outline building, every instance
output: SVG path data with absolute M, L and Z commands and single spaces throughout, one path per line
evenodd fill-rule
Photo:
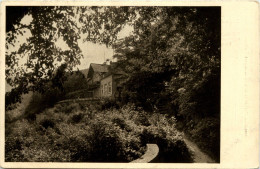
M 91 63 L 89 69 L 87 76 L 88 90 L 92 92 L 93 97 L 103 98 L 107 98 L 107 97 L 111 98 L 115 98 L 116 97 L 116 93 L 120 90 L 122 86 L 121 86 L 120 82 L 123 78 L 124 72 L 120 71 L 122 70 L 112 68 L 114 63 L 109 64 L 111 65 L 103 64 L 99 64 Z

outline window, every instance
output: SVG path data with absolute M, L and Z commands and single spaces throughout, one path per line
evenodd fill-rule
M 108 93 L 111 94 L 112 90 L 111 82 L 109 82 L 108 85 Z
M 107 93 L 107 84 L 105 84 L 104 87 L 104 95 L 108 94 Z

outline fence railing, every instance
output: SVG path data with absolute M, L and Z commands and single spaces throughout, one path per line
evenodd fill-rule
M 92 98 L 93 96 L 93 91 L 88 91 L 88 89 L 82 89 L 84 90 L 80 90 L 72 92 L 71 92 L 65 95 L 65 98 L 68 99 L 84 98 Z
M 92 101 L 93 102 L 100 101 L 100 99 L 98 98 L 79 98 L 75 99 L 68 99 L 59 101 L 57 104 L 68 103 L 69 102 L 73 102 L 77 103 L 83 101 Z

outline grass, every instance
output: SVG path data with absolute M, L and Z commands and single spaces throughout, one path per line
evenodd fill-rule
M 219 118 L 211 117 L 207 117 L 200 120 L 200 121 L 196 123 L 193 121 L 186 122 L 182 121 L 178 121 L 177 126 L 178 130 L 183 131 L 189 139 L 196 143 L 201 150 L 208 155 L 217 162 L 220 162 L 220 122 Z
M 189 130 L 189 134 L 193 140 L 197 143 L 200 148 L 210 156 L 217 162 L 220 162 L 220 122 L 218 119 L 214 118 L 204 118 L 196 125 L 195 125 L 193 129 Z
M 26 108 L 29 104 L 33 94 L 31 93 L 33 92 L 30 92 L 27 94 L 22 95 L 21 103 L 15 103 L 17 104 L 13 105 L 12 106 L 16 107 L 11 110 L 7 111 L 6 110 L 5 117 L 6 122 L 11 122 L 16 120 L 22 116 L 24 115 Z
M 146 143 L 157 143 L 164 153 L 173 157 L 172 162 L 191 162 L 191 157 L 187 148 L 180 134 L 175 128 L 176 119 L 167 117 L 161 114 L 150 114 L 132 105 L 127 105 L 119 109 L 107 109 L 103 110 L 100 104 L 81 103 L 57 104 L 52 108 L 46 109 L 40 113 L 35 114 L 35 119 L 31 120 L 24 118 L 18 120 L 12 123 L 7 124 L 9 129 L 6 133 L 5 152 L 5 160 L 13 162 L 129 162 L 140 157 L 145 151 Z

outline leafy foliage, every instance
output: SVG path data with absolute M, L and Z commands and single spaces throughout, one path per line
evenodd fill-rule
M 6 133 L 6 152 L 5 157 L 6 161 L 23 161 L 34 162 L 38 161 L 45 162 L 111 162 L 128 162 L 138 158 L 144 153 L 145 149 L 146 143 L 150 142 L 158 143 L 161 149 L 173 155 L 171 150 L 179 150 L 184 154 L 175 154 L 175 158 L 170 159 L 171 162 L 182 160 L 186 162 L 190 162 L 190 155 L 184 142 L 180 134 L 175 128 L 175 118 L 167 120 L 166 116 L 157 114 L 151 115 L 138 108 L 133 105 L 129 105 L 125 106 L 120 109 L 114 109 L 99 111 L 98 107 L 90 103 L 85 103 L 81 105 L 75 103 L 70 105 L 56 105 L 54 108 L 46 109 L 44 113 L 36 114 L 35 122 L 29 122 L 25 119 L 21 119 L 9 125 L 9 132 Z M 146 130 L 149 130 L 149 141 L 147 138 Z M 74 107 L 73 112 L 70 107 Z
M 131 19 L 135 14 L 135 9 L 126 7 L 73 7 L 53 6 L 31 7 L 24 7 L 24 13 L 32 17 L 32 21 L 28 24 L 16 23 L 15 19 L 12 20 L 14 25 L 6 35 L 6 82 L 16 89 L 12 90 L 15 94 L 10 94 L 11 99 L 6 104 L 14 103 L 20 100 L 19 96 L 29 90 L 37 91 L 56 74 L 54 73 L 59 66 L 65 63 L 67 64 L 66 71 L 71 71 L 74 66 L 79 64 L 82 57 L 81 50 L 78 45 L 78 40 L 85 35 L 85 40 L 94 42 L 95 43 L 103 43 L 110 45 L 116 40 L 117 34 L 122 28 L 125 22 Z M 30 35 L 25 42 L 20 45 L 17 50 L 11 50 L 19 40 L 19 36 L 23 36 L 26 33 Z M 61 39 L 65 44 L 63 49 L 57 44 Z M 19 61 L 24 57 L 27 62 L 19 66 Z
M 219 121 L 215 118 L 205 118 L 198 122 L 194 128 L 190 130 L 190 134 L 192 139 L 196 141 L 196 142 L 200 147 L 217 161 L 220 161 L 220 121 Z M 205 140 L 207 140 L 207 144 L 205 144 Z
M 82 37 L 87 41 L 109 45 L 115 49 L 115 58 L 117 58 L 119 67 L 124 70 L 126 79 L 122 95 L 122 103 L 132 102 L 150 112 L 159 112 L 162 102 L 167 102 L 168 114 L 175 115 L 178 120 L 183 122 L 183 128 L 187 129 L 192 125 L 194 129 L 193 135 L 198 134 L 198 142 L 209 142 L 210 146 L 204 148 L 212 152 L 219 147 L 213 148 L 214 142 L 208 137 L 199 137 L 203 132 L 210 128 L 214 128 L 213 139 L 218 137 L 218 123 L 212 126 L 201 126 L 200 121 L 210 118 L 219 121 L 220 115 L 220 17 L 220 7 L 214 7 L 99 7 L 67 7 L 28 7 L 28 14 L 32 16 L 32 22 L 28 25 L 18 24 L 12 31 L 7 33 L 6 44 L 6 49 L 10 48 L 24 31 L 29 30 L 32 36 L 15 51 L 6 51 L 6 81 L 15 88 L 11 92 L 6 94 L 6 102 L 7 106 L 20 100 L 20 95 L 30 90 L 39 91 L 45 91 L 42 87 L 51 82 L 56 87 L 63 91 L 66 86 L 65 80 L 63 75 L 72 70 L 73 66 L 77 65 L 82 55 L 77 41 Z M 133 32 L 124 39 L 117 39 L 118 32 L 126 25 L 133 27 Z M 67 48 L 62 49 L 56 44 L 60 38 L 67 44 Z M 22 67 L 18 66 L 19 58 L 27 58 L 27 62 Z M 115 120 L 124 127 L 125 125 L 121 120 Z M 141 117 L 140 124 L 145 121 L 145 117 Z M 77 84 L 66 83 L 70 85 L 77 85 Z M 111 134 L 116 137 L 115 133 L 107 133 Z M 70 109 L 67 114 L 71 113 Z
M 64 93 L 57 88 L 53 88 L 51 89 L 50 89 L 44 93 L 43 94 L 39 93 L 33 93 L 32 97 L 30 100 L 30 102 L 26 108 L 24 113 L 27 118 L 33 120 L 36 118 L 35 115 L 36 114 L 43 112 L 46 108 L 53 107 L 57 102 L 63 98 Z
M 133 102 L 149 111 L 161 111 L 160 107 L 163 102 L 168 114 L 175 115 L 182 125 L 186 132 L 190 133 L 190 124 L 194 129 L 198 131 L 197 140 L 200 145 L 209 144 L 209 147 L 201 146 L 205 151 L 210 152 L 217 158 L 219 145 L 214 143 L 219 140 L 219 125 L 214 125 L 214 133 L 211 138 L 198 136 L 212 126 L 203 126 L 202 132 L 200 121 L 209 118 L 219 121 L 220 115 L 220 8 L 205 8 L 191 7 L 187 8 L 183 7 L 178 8 L 164 7 L 143 7 L 137 10 L 139 15 L 133 22 L 134 31 L 132 35 L 125 38 L 114 44 L 116 51 L 116 57 L 123 70 L 128 73 L 127 79 L 125 82 L 123 94 L 123 100 Z M 194 139 L 197 135 L 193 133 Z
M 80 50 L 77 44 L 77 40 L 79 39 L 79 33 L 73 17 L 69 17 L 69 13 L 73 15 L 73 8 L 55 7 L 29 7 L 29 13 L 32 17 L 31 23 L 25 28 L 30 30 L 31 35 L 24 44 L 22 44 L 18 50 L 12 52 L 6 51 L 6 79 L 9 84 L 14 87 L 18 87 L 20 80 L 24 81 L 24 86 L 27 90 L 29 84 L 34 84 L 30 86 L 35 90 L 40 88 L 42 84 L 51 78 L 55 69 L 59 66 L 57 63 L 62 61 L 68 63 L 68 68 L 71 68 L 73 65 L 78 64 L 78 59 L 81 57 Z M 24 25 L 18 25 L 15 31 L 7 33 L 6 43 L 6 47 L 14 45 L 18 35 L 23 35 Z M 70 48 L 67 50 L 63 50 L 58 47 L 56 43 L 59 37 L 62 37 Z M 26 57 L 27 61 L 24 65 L 24 67 L 18 67 L 17 63 L 19 59 Z M 14 74 L 18 74 L 15 77 Z
M 165 81 L 169 82 L 171 78 L 185 79 L 183 83 L 198 83 L 213 70 L 220 67 L 220 24 L 219 26 L 220 13 L 218 8 L 191 8 L 151 7 L 144 7 L 139 9 L 138 14 L 141 16 L 135 20 L 133 24 L 134 28 L 134 32 L 132 36 L 127 37 L 114 45 L 116 49 L 116 53 L 115 57 L 118 58 L 120 64 L 124 70 L 129 73 L 129 79 L 126 83 L 128 87 L 127 90 L 128 90 L 140 93 L 140 97 L 144 94 L 138 90 L 142 90 L 143 86 L 147 86 L 147 93 L 159 92 L 151 90 L 153 86 L 160 91 L 165 87 L 161 85 Z M 152 96 L 148 96 L 144 95 L 145 99 L 154 97 Z M 170 83 L 171 88 L 176 86 Z M 133 85 L 135 89 L 131 89 Z M 217 12 L 212 12 L 213 9 Z
M 171 76 L 186 78 L 187 80 L 197 79 L 211 71 L 212 67 L 219 67 L 220 41 L 220 15 L 219 8 L 177 7 L 68 7 L 27 7 L 28 14 L 32 16 L 32 21 L 27 27 L 32 35 L 20 48 L 19 50 L 11 53 L 6 52 L 6 68 L 7 82 L 18 89 L 11 102 L 15 102 L 19 100 L 19 95 L 24 92 L 30 87 L 37 91 L 47 80 L 52 78 L 54 72 L 59 65 L 66 62 L 68 71 L 77 64 L 82 56 L 81 52 L 77 42 L 84 34 L 85 40 L 97 43 L 104 43 L 108 45 L 112 45 L 116 50 L 116 55 L 123 69 L 130 74 L 128 83 L 130 87 L 137 82 L 131 80 L 151 73 L 152 75 L 139 82 L 140 86 L 135 86 L 134 89 L 128 88 L 126 90 L 139 95 L 134 98 L 142 96 L 146 99 L 154 96 L 144 95 L 143 86 L 152 83 L 159 88 L 164 81 L 168 81 Z M 134 27 L 133 35 L 117 42 L 117 34 L 127 24 Z M 18 25 L 16 31 L 7 33 L 7 47 L 14 43 L 17 34 L 22 31 L 26 25 Z M 16 66 L 19 57 L 27 57 L 28 59 L 24 69 Z M 56 43 L 61 37 L 68 46 L 68 49 L 60 49 Z M 147 87 L 147 93 L 154 93 L 152 87 Z M 148 79 L 158 79 L 155 83 Z M 158 75 L 164 77 L 166 78 L 158 78 Z
M 64 88 L 66 94 L 77 91 L 78 90 L 82 90 L 87 89 L 87 81 L 83 74 L 78 70 L 71 73 L 72 74 L 68 74 L 66 75 L 66 79 L 63 84 Z M 79 94 L 81 93 L 76 93 Z

